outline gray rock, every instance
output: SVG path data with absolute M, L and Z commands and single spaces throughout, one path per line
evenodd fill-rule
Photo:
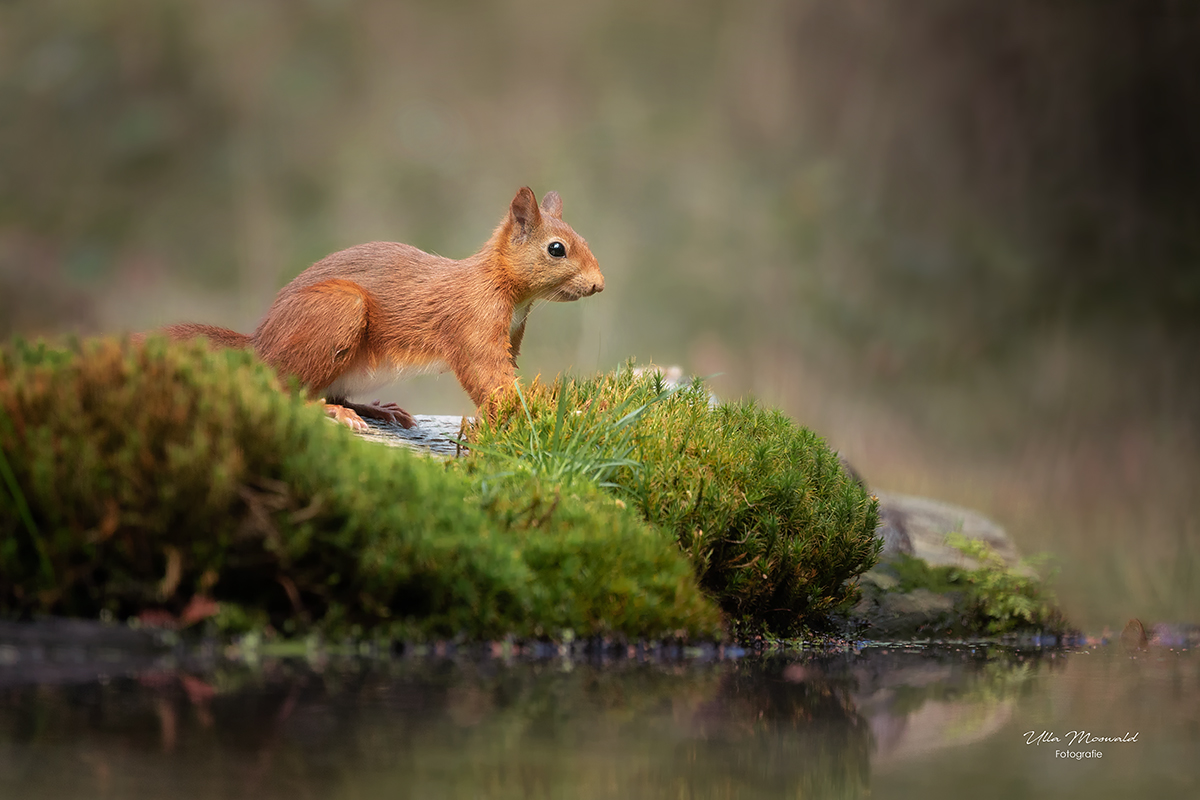
M 901 553 L 925 560 L 932 566 L 977 566 L 973 561 L 946 543 L 947 533 L 958 532 L 969 538 L 986 541 L 1009 566 L 1018 566 L 1020 554 L 1010 538 L 999 524 L 978 512 L 959 506 L 921 497 L 877 491 L 876 495 L 880 501 L 880 523 L 877 533 L 884 541 L 883 560 Z
M 414 415 L 417 426 L 408 430 L 397 424 L 371 419 L 364 420 L 372 428 L 369 432 L 357 434 L 363 439 L 394 447 L 405 447 L 420 452 L 425 452 L 441 457 L 453 457 L 459 453 L 460 448 L 456 440 L 461 438 L 464 426 L 471 422 L 471 418 L 451 415 Z
M 115 649 L 125 651 L 159 650 L 172 646 L 175 635 L 171 632 L 153 628 L 135 629 L 126 625 L 79 619 L 50 617 L 40 618 L 33 623 L 0 620 L 0 646 L 28 648 L 86 648 Z
M 862 576 L 863 598 L 853 611 L 854 620 L 865 626 L 865 635 L 874 639 L 938 638 L 965 635 L 969 609 L 964 607 L 964 595 L 956 592 L 941 594 L 923 588 L 901 593 L 896 561 L 903 555 L 923 560 L 931 566 L 978 567 L 977 563 L 947 543 L 947 535 L 953 532 L 988 543 L 1009 567 L 1020 568 L 1020 553 L 999 524 L 976 511 L 926 498 L 886 492 L 875 492 L 880 501 L 880 523 L 876 533 L 884 542 L 880 565 Z
M 966 631 L 962 622 L 961 598 L 956 594 L 941 594 L 921 588 L 906 592 L 892 591 L 887 581 L 891 576 L 878 572 L 869 572 L 862 578 L 865 585 L 864 598 L 855 609 L 854 616 L 868 625 L 868 636 L 873 639 L 901 640 L 963 635 Z

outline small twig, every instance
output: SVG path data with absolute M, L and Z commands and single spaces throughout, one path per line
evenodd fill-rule
M 182 578 L 182 564 L 183 560 L 181 552 L 176 546 L 167 545 L 163 548 L 166 559 L 165 573 L 158 587 L 158 595 L 160 600 L 165 600 L 174 594 Z
M 295 614 L 303 619 L 307 620 L 307 615 L 298 590 L 294 582 L 287 575 L 280 575 L 275 579 L 281 586 L 287 594 Z

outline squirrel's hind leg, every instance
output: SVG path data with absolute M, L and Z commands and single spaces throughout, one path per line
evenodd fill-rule
M 367 327 L 371 312 L 371 299 L 362 288 L 349 281 L 332 279 L 281 294 L 254 336 L 255 349 L 259 356 L 284 376 L 294 375 L 313 397 L 319 397 L 338 381 L 368 368 L 370 360 L 367 344 Z

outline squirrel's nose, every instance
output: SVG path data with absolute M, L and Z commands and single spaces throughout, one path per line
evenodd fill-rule
M 602 276 L 592 284 L 591 293 L 594 294 L 603 291 L 604 287 L 604 280 Z

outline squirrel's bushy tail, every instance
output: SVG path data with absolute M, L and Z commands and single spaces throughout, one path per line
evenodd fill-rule
M 211 344 L 217 347 L 225 347 L 239 349 L 252 347 L 251 337 L 226 328 L 201 324 L 189 323 L 183 323 L 166 326 L 161 331 L 172 339 L 185 340 L 200 337 L 208 339 Z

